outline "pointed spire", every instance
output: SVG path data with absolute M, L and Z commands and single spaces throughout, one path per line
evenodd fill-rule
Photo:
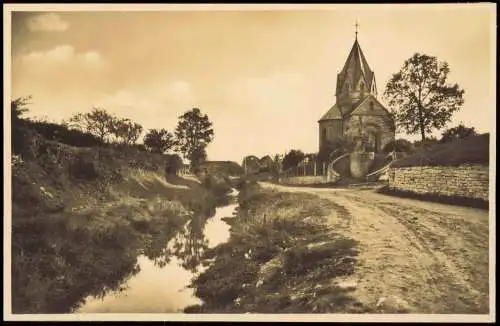
M 357 86 L 361 78 L 362 79 L 368 90 L 371 91 L 374 74 L 372 70 L 371 70 L 356 38 L 347 59 L 343 68 L 338 75 L 337 90 L 337 94 L 340 94 L 341 89 L 347 82 L 353 90 Z
M 356 19 L 355 30 L 355 40 L 357 40 L 358 30 L 359 25 Z

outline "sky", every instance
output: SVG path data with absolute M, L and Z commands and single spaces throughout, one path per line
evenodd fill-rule
M 318 120 L 333 105 L 337 74 L 342 68 L 354 41 L 356 20 L 359 24 L 358 40 L 368 62 L 375 75 L 380 99 L 387 82 L 415 52 L 426 53 L 448 63 L 450 67 L 449 81 L 460 85 L 465 91 L 465 102 L 461 111 L 455 114 L 448 128 L 462 122 L 481 132 L 495 131 L 495 7 L 491 5 L 468 4 L 454 5 L 365 4 L 361 5 L 334 5 L 282 10 L 286 7 L 276 7 L 265 10 L 246 10 L 233 6 L 231 12 L 220 7 L 207 11 L 190 9 L 171 11 L 167 5 L 160 11 L 85 11 L 66 5 L 71 10 L 13 11 L 11 37 L 12 98 L 33 95 L 30 116 L 59 122 L 78 112 L 88 112 L 95 106 L 140 123 L 145 129 L 158 128 L 174 129 L 181 114 L 197 106 L 213 123 L 215 138 L 207 149 L 209 160 L 233 160 L 239 162 L 247 155 L 265 156 L 297 149 L 310 153 L 318 150 Z M 401 134 L 397 136 L 413 140 L 419 137 Z

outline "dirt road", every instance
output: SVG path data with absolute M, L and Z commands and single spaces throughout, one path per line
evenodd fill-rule
M 350 222 L 345 232 L 359 242 L 360 255 L 355 274 L 349 282 L 353 282 L 357 285 L 353 295 L 367 306 L 376 307 L 382 312 L 441 313 L 463 314 L 468 313 L 485 314 L 489 312 L 489 274 L 488 270 L 489 246 L 488 212 L 485 210 L 461 207 L 394 197 L 379 194 L 371 190 L 349 189 L 328 189 L 295 187 L 286 187 L 270 184 L 261 185 L 281 191 L 304 192 L 313 193 L 322 198 L 327 198 L 343 208 L 344 214 L 348 213 Z M 338 212 L 333 212 L 327 221 L 334 227 L 340 224 Z

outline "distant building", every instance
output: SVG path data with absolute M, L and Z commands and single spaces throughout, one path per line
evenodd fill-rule
M 320 150 L 329 142 L 339 138 L 348 139 L 357 142 L 361 141 L 368 145 L 376 152 L 381 151 L 386 144 L 394 140 L 394 125 L 390 116 L 390 112 L 377 100 L 377 87 L 374 73 L 370 68 L 361 49 L 356 36 L 355 40 L 346 62 L 341 72 L 337 74 L 336 97 L 336 102 L 319 120 L 319 146 Z

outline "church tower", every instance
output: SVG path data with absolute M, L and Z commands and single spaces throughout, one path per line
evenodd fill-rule
M 343 68 L 337 76 L 336 97 L 338 106 L 343 116 L 344 115 L 348 114 L 356 103 L 363 99 L 370 94 L 376 97 L 377 93 L 374 73 L 370 68 L 358 42 L 357 38 L 356 38 Z
M 319 151 L 329 143 L 339 138 L 348 138 L 352 140 L 364 139 L 369 141 L 373 151 L 379 151 L 390 141 L 394 139 L 393 126 L 389 111 L 377 100 L 377 89 L 374 72 L 369 66 L 358 41 L 356 28 L 356 37 L 342 70 L 338 73 L 335 94 L 336 102 L 322 117 L 319 121 Z

